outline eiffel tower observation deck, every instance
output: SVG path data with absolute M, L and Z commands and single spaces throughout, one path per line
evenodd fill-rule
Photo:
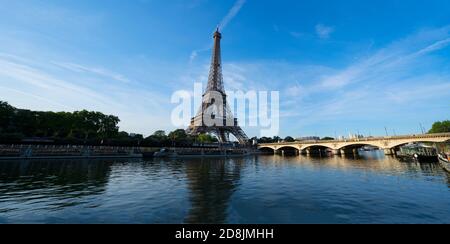
M 191 123 L 187 131 L 188 134 L 195 135 L 207 133 L 216 135 L 220 143 L 225 143 L 230 142 L 230 134 L 234 135 L 238 140 L 240 144 L 247 144 L 249 140 L 247 136 L 238 123 L 238 119 L 235 118 L 227 102 L 227 96 L 225 91 L 222 72 L 221 51 L 221 41 L 222 35 L 218 28 L 214 34 L 214 45 L 212 53 L 212 58 L 210 70 L 207 87 L 202 99 L 202 105 L 197 114 L 191 121 Z

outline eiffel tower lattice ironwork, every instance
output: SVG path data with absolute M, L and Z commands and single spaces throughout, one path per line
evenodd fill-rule
M 230 133 L 238 139 L 240 144 L 247 144 L 249 140 L 247 136 L 238 123 L 227 103 L 227 96 L 224 87 L 221 58 L 221 48 L 220 44 L 222 36 L 218 28 L 214 34 L 214 45 L 212 53 L 212 58 L 210 70 L 207 87 L 202 99 L 202 105 L 197 115 L 191 120 L 191 123 L 186 133 L 193 135 L 198 135 L 204 133 L 208 133 L 216 135 L 220 143 L 230 142 Z

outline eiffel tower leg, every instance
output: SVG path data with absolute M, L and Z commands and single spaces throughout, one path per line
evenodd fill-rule
M 214 134 L 216 134 L 217 138 L 218 139 L 220 143 L 224 143 L 227 142 L 227 137 L 226 139 L 225 131 L 224 131 L 220 129 L 216 129 L 215 131 L 214 129 Z
M 249 140 L 245 133 L 242 129 L 243 128 L 238 127 L 234 127 L 231 133 L 238 139 L 241 144 L 246 144 L 250 141 Z
M 218 133 L 217 133 L 219 140 L 220 143 L 224 143 L 228 142 L 227 138 L 226 133 L 224 130 L 218 129 Z
M 224 131 L 224 137 L 225 135 L 226 142 L 230 142 L 230 134 L 227 130 L 225 133 Z

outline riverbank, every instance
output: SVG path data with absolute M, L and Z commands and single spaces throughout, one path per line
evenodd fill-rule
M 65 146 L 49 145 L 0 145 L 0 160 L 42 159 L 92 159 L 115 158 L 149 158 L 156 157 L 179 158 L 214 157 L 238 157 L 256 154 L 258 151 L 252 148 L 238 147 L 195 147 L 173 148 L 136 147 L 120 147 L 98 146 L 83 146 L 69 145 Z
M 91 146 L 87 146 L 69 145 L 65 146 L 51 145 L 0 145 L 0 160 L 29 159 L 84 159 L 107 158 L 141 158 L 148 154 L 152 154 L 160 148 L 148 148 L 126 147 Z

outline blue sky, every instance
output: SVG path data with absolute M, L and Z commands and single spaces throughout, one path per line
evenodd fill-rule
M 118 115 L 121 119 L 121 130 L 149 135 L 158 129 L 171 130 L 170 113 L 176 105 L 169 103 L 172 93 L 180 89 L 192 90 L 194 81 L 206 83 L 212 40 L 212 32 L 219 23 L 223 23 L 223 54 L 225 87 L 230 89 L 281 91 L 281 136 L 333 136 L 359 132 L 366 135 L 385 135 L 385 125 L 391 134 L 420 133 L 420 122 L 428 129 L 434 121 L 450 119 L 450 2 L 446 0 L 327 1 L 209 0 L 106 0 L 28 0 L 18 1 L 0 0 L 0 99 L 18 107 L 37 110 L 70 111 L 85 109 Z M 247 128 L 248 135 L 259 135 L 255 128 Z

